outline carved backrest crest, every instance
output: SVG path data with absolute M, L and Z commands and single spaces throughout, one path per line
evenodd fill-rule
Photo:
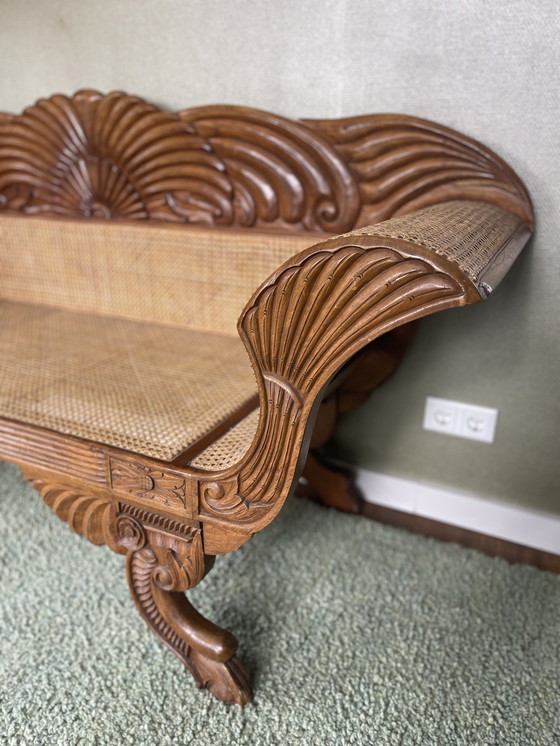
M 19 115 L 0 114 L 0 208 L 23 213 L 166 221 L 227 226 L 339 233 L 445 200 L 464 197 L 492 202 L 531 222 L 530 200 L 519 179 L 507 165 L 485 147 L 447 128 L 412 117 L 397 115 L 371 115 L 338 120 L 291 120 L 262 111 L 234 106 L 207 106 L 171 113 L 123 92 L 101 93 L 85 90 L 70 97 L 58 95 L 42 99 Z

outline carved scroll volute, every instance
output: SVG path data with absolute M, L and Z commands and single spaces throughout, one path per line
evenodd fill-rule
M 151 566 L 153 571 L 151 579 L 160 589 L 167 591 L 180 591 L 193 587 L 199 583 L 206 571 L 200 526 L 193 524 L 185 524 L 171 518 L 166 518 L 124 503 L 115 503 L 108 495 L 97 495 L 35 475 L 32 470 L 24 469 L 23 474 L 40 494 L 49 508 L 75 532 L 97 545 L 106 544 L 115 552 L 130 555 L 141 552 L 141 558 Z
M 205 574 L 205 566 L 200 527 L 188 526 L 173 522 L 174 530 L 164 530 L 141 519 L 144 515 L 149 522 L 151 514 L 129 506 L 117 515 L 114 527 L 115 542 L 129 557 L 134 566 L 143 568 L 144 575 L 150 569 L 146 582 L 154 583 L 157 587 L 165 591 L 184 591 L 197 585 Z M 152 521 L 162 520 L 156 516 L 153 516 Z
M 208 106 L 180 112 L 180 116 L 191 132 L 202 138 L 224 165 L 224 172 L 231 184 L 232 202 L 231 224 L 246 226 L 275 226 L 327 232 L 341 232 L 349 229 L 354 225 L 359 209 L 359 196 L 354 178 L 335 148 L 318 133 L 299 123 L 260 110 L 231 106 Z
M 278 512 L 304 458 L 314 411 L 322 391 L 334 374 L 359 350 L 378 336 L 403 323 L 444 308 L 462 305 L 480 298 L 457 271 L 445 272 L 437 257 L 408 256 L 398 240 L 386 239 L 384 247 L 375 236 L 354 235 L 330 240 L 299 255 L 295 261 L 286 263 L 254 296 L 241 317 L 239 331 L 247 347 L 260 384 L 261 412 L 258 431 L 252 446 L 239 471 L 236 494 L 227 495 L 227 515 L 229 526 L 251 531 L 261 529 Z M 203 501 L 203 511 L 208 517 L 220 516 L 219 504 L 209 505 Z
M 452 199 L 469 199 L 486 201 L 501 207 L 517 215 L 531 228 L 533 224 L 533 211 L 529 196 L 522 182 L 512 169 L 492 151 L 480 143 L 453 130 L 433 122 L 403 115 L 379 114 L 332 120 L 303 120 L 307 127 L 323 136 L 334 148 L 354 176 L 359 186 L 361 209 L 354 227 L 369 225 Z

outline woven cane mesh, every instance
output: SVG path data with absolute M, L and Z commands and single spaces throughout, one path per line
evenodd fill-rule
M 0 300 L 0 415 L 165 460 L 170 460 L 245 404 L 256 394 L 257 388 L 245 349 L 238 338 L 181 328 L 93 315 Z
M 219 424 L 224 423 L 256 394 L 256 386 L 245 351 L 235 331 L 237 318 L 256 287 L 284 261 L 316 240 L 311 234 L 289 235 L 186 227 L 4 216 L 0 217 L 0 243 L 3 257 L 0 278 L 0 415 L 169 461 Z M 353 232 L 402 239 L 423 246 L 455 262 L 474 282 L 522 222 L 515 216 L 486 202 L 452 201 Z M 202 469 L 222 469 L 243 457 L 255 433 L 259 412 L 252 413 L 194 459 L 193 464 Z
M 314 243 L 318 238 L 312 234 L 280 234 L 171 225 L 121 223 L 117 221 L 68 220 L 2 215 L 0 219 L 0 245 L 2 249 L 2 270 L 0 274 L 0 298 L 48 305 L 220 332 L 235 335 L 237 319 L 256 288 L 289 257 Z
M 234 465 L 244 456 L 252 442 L 257 430 L 259 415 L 259 409 L 257 408 L 201 453 L 190 464 L 198 468 L 211 471 L 224 469 Z
M 402 239 L 429 249 L 456 263 L 476 285 L 479 276 L 496 254 L 523 223 L 518 217 L 496 206 L 484 202 L 460 200 L 435 205 L 405 216 L 396 218 L 355 231 L 347 235 L 361 234 Z

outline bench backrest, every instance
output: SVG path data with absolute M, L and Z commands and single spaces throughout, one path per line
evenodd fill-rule
M 320 236 L 341 233 L 448 200 L 464 198 L 489 202 L 510 211 L 530 226 L 532 205 L 517 175 L 490 150 L 462 135 L 434 123 L 399 115 L 372 115 L 339 120 L 290 120 L 261 111 L 231 106 L 210 106 L 170 113 L 120 91 L 106 95 L 84 90 L 70 98 L 59 95 L 44 99 L 17 116 L 0 113 L 0 213 L 1 268 L 0 297 L 234 333 L 238 315 L 256 287 L 289 256 L 316 242 Z
M 309 234 L 283 234 L 149 223 L 45 218 L 22 219 L 18 216 L 0 215 L 0 245 L 3 249 L 0 264 L 0 298 L 170 324 L 235 335 L 237 319 L 256 288 L 284 261 L 315 242 Z

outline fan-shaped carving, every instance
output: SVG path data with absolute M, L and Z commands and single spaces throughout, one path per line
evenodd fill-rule
M 359 246 L 348 246 L 337 250 L 312 252 L 299 264 L 286 267 L 276 279 L 262 290 L 251 308 L 243 316 L 243 329 L 249 345 L 258 360 L 258 368 L 275 374 L 286 381 L 304 398 L 315 386 L 318 379 L 322 380 L 340 367 L 347 358 L 374 335 L 374 331 L 389 317 L 393 318 L 400 312 L 409 313 L 422 305 L 449 295 L 461 295 L 463 290 L 454 279 L 436 270 L 425 261 L 406 257 L 390 248 L 365 249 Z
M 450 129 L 429 121 L 402 115 L 368 115 L 336 120 L 303 120 L 305 124 L 328 140 L 351 170 L 359 184 L 361 208 L 355 227 L 371 224 L 441 202 L 459 198 L 487 201 L 515 213 L 528 224 L 532 225 L 532 210 L 529 196 L 516 174 L 494 153 L 479 143 Z
M 189 193 L 192 218 L 212 223 L 230 187 L 221 174 L 220 167 L 199 138 L 188 133 L 176 115 L 164 112 L 136 97 L 117 92 L 104 96 L 92 91 L 81 91 L 71 98 L 60 95 L 45 99 L 4 123 L 0 147 L 0 193 L 4 194 L 0 207 L 21 210 L 27 213 L 48 212 L 65 215 L 79 215 L 136 219 L 154 218 L 185 221 L 168 206 L 174 192 Z
M 41 495 L 46 505 L 51 508 L 58 518 L 68 523 L 69 527 L 76 533 L 87 538 L 92 543 L 98 545 L 107 543 L 109 532 L 109 525 L 112 518 L 110 500 L 104 497 L 78 492 L 75 488 L 60 484 L 48 482 L 41 478 L 37 478 L 28 470 L 23 470 L 24 475 Z
M 243 313 L 240 324 L 240 333 L 250 353 L 261 386 L 261 408 L 258 432 L 239 470 L 238 487 L 234 493 L 222 490 L 223 508 L 219 497 L 213 502 L 201 501 L 204 515 L 221 516 L 226 510 L 230 526 L 257 530 L 270 521 L 279 509 L 297 470 L 296 444 L 303 440 L 313 403 L 332 375 L 365 345 L 384 332 L 402 323 L 442 308 L 462 305 L 469 290 L 460 280 L 427 259 L 412 258 L 394 248 L 379 245 L 379 237 L 352 235 L 350 244 L 345 237 L 333 239 L 319 249 L 311 248 L 283 267 L 259 290 Z

